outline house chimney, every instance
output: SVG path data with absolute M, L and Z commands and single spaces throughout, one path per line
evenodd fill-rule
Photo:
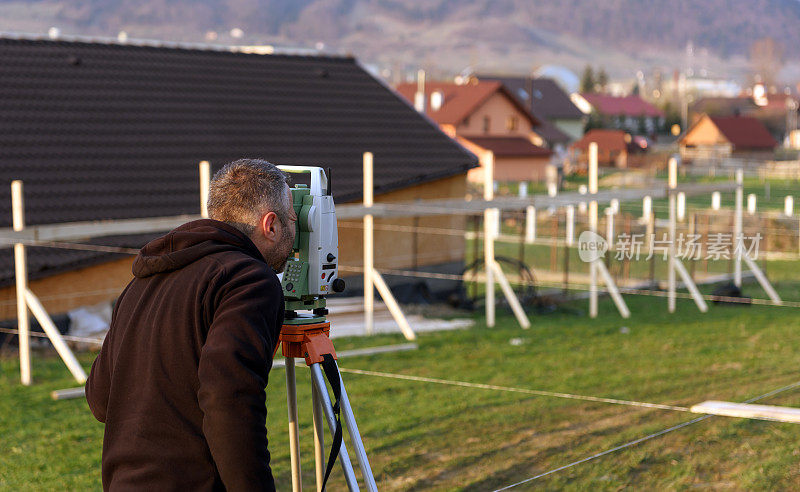
M 438 111 L 442 107 L 444 100 L 444 92 L 436 90 L 431 95 L 431 99 L 430 103 L 431 111 Z
M 421 69 L 417 73 L 417 81 L 418 85 L 414 100 L 414 106 L 417 111 L 421 113 L 425 113 L 425 71 Z

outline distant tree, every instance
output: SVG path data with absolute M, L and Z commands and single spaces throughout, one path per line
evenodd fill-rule
M 600 70 L 596 78 L 596 85 L 600 87 L 600 91 L 605 92 L 609 82 L 608 76 L 604 68 L 600 68 Z
M 669 101 L 664 103 L 661 109 L 662 109 L 665 115 L 663 128 L 661 128 L 662 132 L 667 133 L 671 131 L 672 126 L 676 124 L 681 126 L 682 120 L 681 115 L 678 109 Z M 683 127 L 681 130 L 685 130 Z
M 589 115 L 584 126 L 584 133 L 585 133 L 593 129 L 603 128 L 603 124 L 602 120 L 600 116 L 596 111 L 592 111 Z
M 594 72 L 591 66 L 587 64 L 583 71 L 580 83 L 580 91 L 584 93 L 590 93 L 595 91 L 595 86 L 596 82 L 595 79 Z
M 640 90 L 638 82 L 634 82 L 631 92 L 631 95 L 639 96 L 640 94 Z

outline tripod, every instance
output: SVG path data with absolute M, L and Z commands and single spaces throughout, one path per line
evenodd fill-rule
M 358 482 L 347 450 L 342 438 L 341 422 L 338 415 L 340 406 L 351 439 L 367 490 L 375 492 L 377 488 L 360 435 L 357 425 L 336 361 L 336 353 L 329 336 L 331 322 L 312 320 L 305 321 L 301 318 L 294 318 L 282 327 L 280 338 L 283 354 L 286 359 L 287 398 L 293 492 L 301 492 L 302 486 L 299 452 L 299 432 L 295 369 L 295 358 L 304 358 L 312 377 L 312 397 L 316 482 L 318 492 L 323 490 L 337 453 L 350 491 L 359 491 Z M 333 444 L 326 468 L 324 463 L 323 414 L 333 437 Z M 325 382 L 323 367 L 330 382 L 336 401 L 332 404 Z

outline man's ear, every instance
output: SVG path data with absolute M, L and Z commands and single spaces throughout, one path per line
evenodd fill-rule
M 272 241 L 276 241 L 278 233 L 276 226 L 277 216 L 274 212 L 269 212 L 262 216 L 259 226 L 260 225 L 261 232 L 267 240 Z

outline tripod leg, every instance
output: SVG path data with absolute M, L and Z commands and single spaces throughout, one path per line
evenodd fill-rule
M 302 488 L 302 480 L 300 467 L 299 448 L 299 432 L 297 404 L 296 386 L 295 365 L 294 358 L 286 357 L 286 365 L 285 365 L 287 389 L 287 400 L 289 433 L 292 481 L 292 488 L 293 492 L 301 492 Z
M 323 410 L 331 432 L 333 435 L 336 427 L 336 419 L 322 372 L 319 364 L 315 363 L 310 366 L 312 376 L 312 380 L 320 398 Z M 357 479 L 343 440 L 339 452 L 339 459 L 350 491 L 359 491 Z
M 341 410 L 346 422 L 353 446 L 355 450 L 365 483 L 367 489 L 371 492 L 377 492 L 377 488 L 369 462 L 357 425 L 356 420 L 345 389 L 343 381 L 341 384 Z
M 315 468 L 316 474 L 317 492 L 321 492 L 325 473 L 324 438 L 324 420 L 322 404 L 316 388 L 312 382 L 312 394 L 313 416 L 314 433 L 315 459 Z

